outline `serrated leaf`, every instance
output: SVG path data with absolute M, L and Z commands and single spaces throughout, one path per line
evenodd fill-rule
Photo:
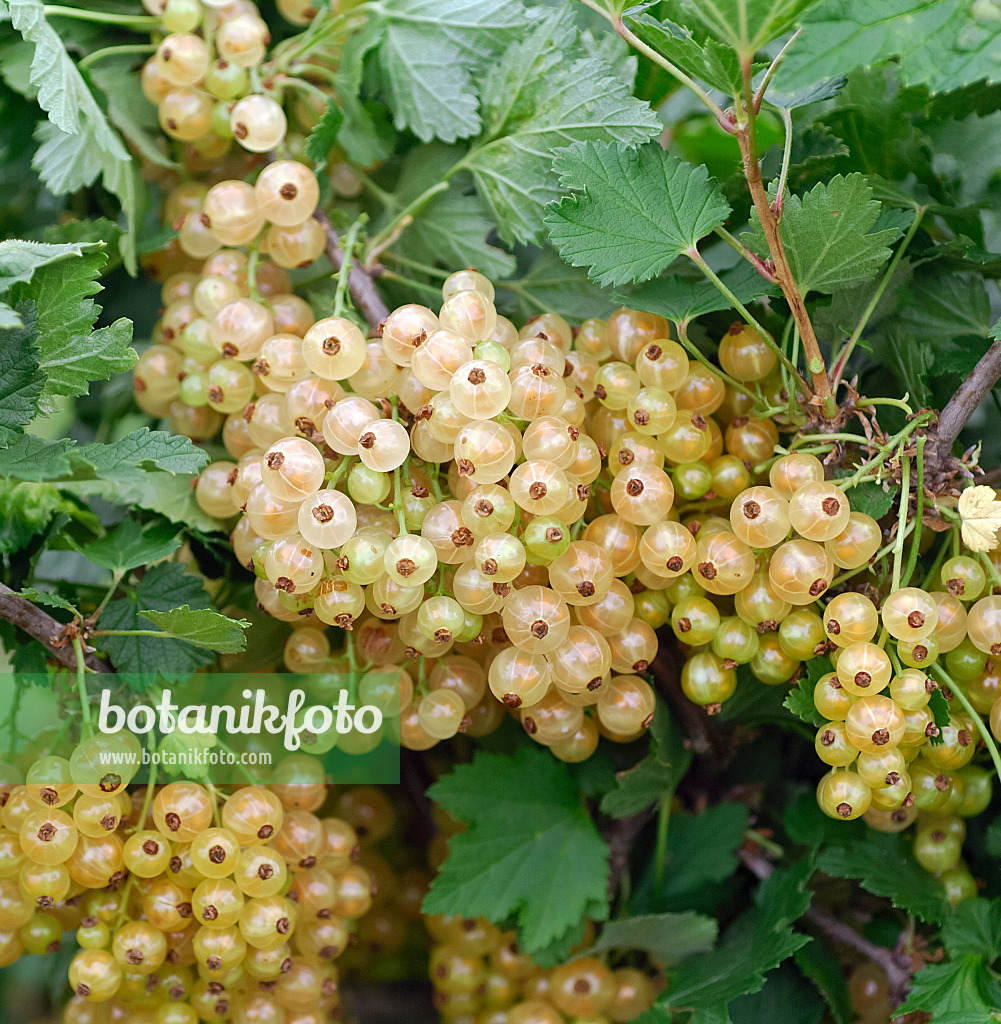
M 157 471 L 173 475 L 198 473 L 208 462 L 208 454 L 184 436 L 161 431 L 153 431 L 143 427 L 114 442 L 89 444 L 73 452 L 73 462 L 83 463 L 101 477 L 132 475 L 136 471 Z
M 528 269 L 519 280 L 496 283 L 498 292 L 507 291 L 513 311 L 522 320 L 542 312 L 556 312 L 575 324 L 589 317 L 608 317 L 616 307 L 608 293 L 590 279 L 584 269 L 574 268 L 563 261 L 555 250 L 546 245 L 534 258 Z
M 70 469 L 68 454 L 75 444 L 72 440 L 63 438 L 55 441 L 48 441 L 34 435 L 23 433 L 0 427 L 0 477 L 26 481 L 46 481 L 66 475 Z
M 791 925 L 804 914 L 810 903 L 810 894 L 805 885 L 814 868 L 805 857 L 787 870 L 778 869 L 758 888 L 754 907 L 743 914 L 729 927 L 713 952 L 689 958 L 681 964 L 668 986 L 651 1010 L 637 1018 L 635 1024 L 662 1024 L 673 1019 L 672 1010 L 694 1009 L 692 1021 L 726 1023 L 729 1019 L 727 1007 L 737 997 L 759 991 L 765 982 L 765 974 L 812 940 L 807 936 L 794 931 Z
M 994 550 L 999 544 L 997 533 L 1001 528 L 1001 503 L 994 489 L 985 485 L 974 485 L 964 489 L 960 496 L 957 508 L 961 521 L 961 536 L 966 547 L 973 552 L 984 553 Z
M 579 143 L 560 153 L 553 163 L 563 187 L 574 193 L 549 206 L 545 220 L 552 241 L 566 261 L 576 266 L 588 266 L 592 277 L 603 285 L 649 280 L 724 221 L 731 211 L 716 182 L 709 178 L 708 169 L 685 163 L 654 144 L 631 150 L 615 143 Z
M 786 963 L 767 974 L 763 987 L 757 992 L 741 996 L 731 1002 L 728 1009 L 732 1024 L 819 1024 L 824 1014 L 824 1003 L 814 987 L 790 964 Z M 798 951 L 794 956 L 817 944 L 810 943 Z
M 989 336 L 991 320 L 991 303 L 984 279 L 979 275 L 933 272 L 915 276 L 901 296 L 903 307 L 895 319 L 910 335 L 938 342 L 943 338 L 953 339 L 960 336 L 971 335 L 985 338 Z
M 32 421 L 38 409 L 38 403 L 45 384 L 45 376 L 38 364 L 40 356 L 33 339 L 34 330 L 33 309 L 25 308 L 24 317 L 29 322 L 23 326 L 0 332 L 0 427 L 9 428 L 23 427 Z
M 847 491 L 853 511 L 859 512 L 878 520 L 888 513 L 897 503 L 900 491 L 899 487 L 890 482 L 885 484 L 881 484 L 874 481 L 864 481 Z
M 612 140 L 634 146 L 659 134 L 662 125 L 652 111 L 639 101 L 603 61 L 593 58 L 574 59 L 570 13 L 566 9 L 551 12 L 522 41 L 508 47 L 498 62 L 489 70 L 484 81 L 482 110 L 484 130 L 462 163 L 471 172 L 504 240 L 540 244 L 544 237 L 543 216 L 546 204 L 560 195 L 551 167 L 553 153 L 576 142 Z
M 141 617 L 149 620 L 164 630 L 164 634 L 192 645 L 221 653 L 241 653 L 246 647 L 245 629 L 250 625 L 249 621 L 232 619 L 212 609 L 191 609 L 185 605 L 168 611 L 145 610 L 138 612 Z
M 433 265 L 437 263 L 447 267 L 473 267 L 496 281 L 511 275 L 516 267 L 516 260 L 512 255 L 489 243 L 487 238 L 496 229 L 481 198 L 476 193 L 463 193 L 453 186 L 449 191 L 435 197 L 401 236 L 401 244 L 410 257 Z
M 914 975 L 908 998 L 895 1011 L 895 1015 L 920 1011 L 930 1014 L 934 1024 L 987 1024 L 1001 1019 L 1001 982 L 988 968 L 981 956 L 969 954 L 961 958 L 942 964 L 927 964 Z
M 145 159 L 156 165 L 167 168 L 176 168 L 177 164 L 156 144 L 156 140 L 164 139 L 158 121 L 156 108 L 143 93 L 138 73 L 132 67 L 134 61 L 127 57 L 123 60 L 105 59 L 93 67 L 90 73 L 92 81 L 105 96 L 109 119 Z
M 742 842 L 747 827 L 749 811 L 745 805 L 731 802 L 723 802 L 694 815 L 682 814 L 672 815 L 668 834 L 663 886 L 660 896 L 660 906 L 670 910 L 688 909 L 689 900 L 704 890 L 728 878 L 736 871 L 738 864 L 736 853 Z
M 56 194 L 64 194 L 91 185 L 100 173 L 107 189 L 118 197 L 129 226 L 122 240 L 122 255 L 131 274 L 136 272 L 135 236 L 138 207 L 134 170 L 129 153 L 105 116 L 67 52 L 59 35 L 46 20 L 45 8 L 41 0 L 5 0 L 13 26 L 26 40 L 34 44 L 30 80 L 38 89 L 38 103 L 49 116 L 49 123 L 39 129 L 40 146 L 31 162 L 48 188 Z
M 598 921 L 607 916 L 608 851 L 564 766 L 536 746 L 523 745 L 511 757 L 478 752 L 470 765 L 460 765 L 433 785 L 428 794 L 457 819 L 468 823 L 469 829 L 449 839 L 449 853 L 424 902 L 424 912 L 481 916 L 498 923 L 516 917 L 523 950 L 529 954 L 557 939 L 586 913 Z
M 771 105 L 782 109 L 789 110 L 832 99 L 840 93 L 847 83 L 847 77 L 843 75 L 839 75 L 826 79 L 816 81 L 812 84 L 793 92 L 783 92 L 771 86 L 765 93 L 765 99 Z
M 732 308 L 730 301 L 712 284 L 706 280 L 692 281 L 675 274 L 669 274 L 637 286 L 621 296 L 622 302 L 632 308 L 658 314 L 677 323 L 689 321 L 703 315 Z M 719 277 L 742 304 L 746 305 L 758 298 L 778 294 L 778 287 L 770 284 L 745 261 L 720 273 Z
M 387 159 L 393 151 L 394 132 L 388 111 L 380 104 L 366 104 L 361 97 L 366 56 L 379 45 L 384 37 L 385 25 L 380 19 L 370 19 L 360 30 L 349 35 L 344 44 L 337 72 L 336 92 L 343 106 L 344 122 L 339 132 L 337 141 L 351 161 L 365 168 Z
M 801 293 L 816 291 L 830 293 L 873 277 L 890 256 L 889 246 L 899 235 L 898 229 L 872 230 L 880 213 L 880 204 L 872 199 L 872 190 L 862 174 L 853 173 L 846 176 L 838 175 L 826 184 L 820 183 L 803 197 L 790 195 L 786 198 L 780 230 L 794 279 Z M 757 215 L 752 213 L 752 231 L 745 234 L 742 239 L 759 256 L 766 257 L 770 254 Z
M 711 37 L 699 39 L 688 29 L 665 19 L 660 21 L 648 14 L 628 18 L 628 26 L 640 40 L 692 77 L 697 78 L 727 95 L 742 92 L 743 82 L 739 58 L 733 48 L 721 44 Z
M 811 659 L 807 664 L 808 674 L 797 681 L 796 685 L 789 690 L 783 702 L 785 708 L 808 725 L 818 728 L 823 725 L 826 721 L 816 708 L 814 697 L 814 692 L 817 680 L 826 672 L 832 671 L 828 659 Z M 824 670 L 814 678 L 815 666 L 819 660 Z
M 19 595 L 35 604 L 68 611 L 74 616 L 79 615 L 78 609 L 60 594 L 50 591 L 42 591 L 32 587 L 27 587 L 22 589 Z
M 116 572 L 122 572 L 132 568 L 149 564 L 167 557 L 177 550 L 182 541 L 178 525 L 162 520 L 141 523 L 132 516 L 126 518 L 113 530 L 104 537 L 85 546 L 81 552 L 93 562 Z
M 915 862 L 901 835 L 880 833 L 869 830 L 860 838 L 854 838 L 842 845 L 830 845 L 820 853 L 817 867 L 826 873 L 837 877 L 857 879 L 862 887 L 872 894 L 890 899 L 894 906 L 929 923 L 942 923 L 948 915 L 948 905 L 942 885 Z
M 603 796 L 600 807 L 602 813 L 618 818 L 631 816 L 662 800 L 669 801 L 675 789 L 692 762 L 692 751 L 684 747 L 684 737 L 673 721 L 665 703 L 657 701 L 650 731 L 650 749 L 648 755 L 631 769 L 618 773 L 615 787 Z
M 928 406 L 932 398 L 928 382 L 934 357 L 932 344 L 928 339 L 914 337 L 897 316 L 883 324 L 880 333 L 873 337 L 872 345 L 874 353 L 889 368 L 896 373 L 897 377 L 909 395 L 911 403 L 918 408 Z
M 98 621 L 98 628 L 110 630 L 147 630 L 149 622 L 140 616 L 140 608 L 165 612 L 183 605 L 195 608 L 209 608 L 209 598 L 199 577 L 185 572 L 185 567 L 177 563 L 164 563 L 152 567 L 138 584 L 135 597 L 119 599 L 108 604 Z M 214 660 L 213 653 L 176 639 L 141 636 L 105 636 L 94 639 L 107 654 L 118 673 L 148 680 L 152 673 L 158 673 L 171 680 L 182 680 Z
M 307 138 L 305 144 L 305 156 L 314 163 L 317 174 L 325 166 L 331 151 L 337 143 L 338 134 L 344 123 L 344 114 L 333 99 L 329 99 L 323 114 Z
M 673 964 L 692 954 L 706 952 L 713 948 L 719 927 L 715 919 L 690 911 L 682 913 L 653 914 L 622 918 L 606 923 L 595 943 L 583 955 L 591 955 L 608 950 L 644 950 L 661 964 Z
M 835 1024 L 852 1024 L 854 1017 L 851 999 L 844 973 L 835 955 L 827 951 L 821 943 L 815 941 L 803 947 L 794 954 L 795 963 L 806 978 L 814 984 L 826 1003 Z
M 995 82 L 1001 79 L 997 50 L 1001 22 L 989 17 L 978 20 L 970 4 L 957 4 L 949 0 L 883 0 L 877 5 L 863 0 L 844 0 L 821 4 L 803 18 L 804 36 L 791 48 L 776 78 L 784 89 L 803 88 L 819 78 L 843 73 L 853 68 L 876 65 L 897 57 L 900 76 L 909 85 L 926 85 L 931 93 L 946 92 L 983 80 Z
M 484 4 L 476 0 L 390 0 L 383 7 L 385 30 L 378 50 L 389 103 L 398 129 L 408 128 L 424 142 L 437 138 L 450 142 L 476 135 L 481 125 L 473 73 L 493 53 L 515 38 L 524 18 L 522 6 L 510 0 Z
M 948 955 L 954 959 L 970 954 L 981 956 L 990 964 L 1001 957 L 1001 901 L 978 898 L 963 901 L 955 906 L 942 928 L 941 937 Z
M 943 347 L 936 350 L 930 372 L 935 376 L 946 374 L 955 374 L 964 378 L 968 376 L 991 347 L 991 340 L 968 336 L 955 339 L 961 347 Z
M 701 24 L 713 35 L 725 40 L 744 55 L 750 57 L 795 24 L 802 13 L 815 4 L 817 0 L 713 0 L 712 4 L 700 0 L 680 0 L 678 6 L 694 24 Z
M 43 266 L 71 257 L 79 257 L 85 253 L 99 248 L 98 244 L 77 242 L 56 244 L 16 239 L 0 240 L 0 294 L 4 293 L 16 284 L 29 282 L 36 270 Z
M 131 347 L 132 323 L 124 317 L 108 327 L 92 330 L 100 309 L 90 296 L 102 290 L 96 279 L 107 259 L 102 253 L 86 253 L 80 259 L 43 266 L 37 269 L 30 283 L 16 285 L 11 294 L 16 301 L 31 301 L 37 310 L 36 340 L 41 356 L 40 364 L 47 377 L 42 399 L 43 409 L 47 400 L 58 395 L 73 397 L 88 393 L 90 381 L 107 379 L 114 373 L 131 369 L 137 357 Z

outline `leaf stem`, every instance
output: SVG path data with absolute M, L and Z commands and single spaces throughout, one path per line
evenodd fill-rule
M 936 662 L 929 666 L 929 670 L 936 675 L 953 693 L 973 720 L 989 752 L 1000 780 L 1001 778 L 1001 755 L 993 736 L 981 717 L 951 676 Z
M 827 417 L 832 419 L 837 413 L 837 407 L 823 356 L 802 295 L 795 281 L 781 236 L 777 214 L 769 202 L 761 174 L 757 148 L 756 117 L 751 89 L 752 57 L 743 57 L 741 61 L 744 84 L 744 96 L 743 123 L 739 125 L 736 132 L 741 151 L 745 177 L 775 268 L 776 277 L 800 332 L 808 369 L 813 385 L 810 395 L 815 396 Z
M 767 266 L 764 260 L 752 252 L 732 234 L 721 226 L 714 229 L 716 234 L 747 261 L 764 278 L 772 284 L 778 284 L 777 280 L 772 269 Z
M 142 32 L 159 29 L 162 23 L 158 17 L 143 15 L 129 15 L 98 11 L 91 11 L 78 8 L 47 4 L 42 6 L 42 11 L 46 17 L 65 17 L 69 19 L 115 25 L 122 28 L 138 32 Z
M 784 124 L 785 135 L 782 161 L 775 202 L 775 210 L 776 218 L 781 220 L 784 204 L 784 195 L 786 188 L 791 159 L 793 127 L 791 111 L 785 108 L 780 108 L 780 115 Z
M 582 2 L 610 22 L 616 33 L 635 49 L 666 71 L 695 94 L 711 112 L 717 121 L 729 134 L 733 134 L 733 120 L 711 97 L 705 90 L 679 68 L 651 47 L 638 38 L 633 32 L 626 27 L 621 14 L 613 14 L 594 0 L 582 0 Z
M 902 566 L 903 546 L 908 517 L 910 481 L 910 457 L 901 455 L 901 486 L 898 519 L 898 531 L 895 539 L 893 571 L 890 592 L 892 593 L 900 589 L 900 583 Z
M 758 113 L 767 88 L 785 57 L 786 53 L 804 31 L 800 26 L 790 37 L 782 47 L 768 68 L 754 96 L 753 103 L 754 112 Z M 786 108 L 779 108 L 785 113 L 790 113 Z
M 902 578 L 902 586 L 908 586 L 916 568 L 920 546 L 924 506 L 924 447 L 927 440 L 927 436 L 919 436 L 916 440 L 917 451 L 916 456 L 917 479 L 916 486 L 916 509 L 914 517 L 915 529 L 908 556 L 907 566 Z M 908 495 L 904 494 L 904 500 L 908 500 Z
M 368 242 L 365 260 L 365 266 L 371 267 L 378 253 L 412 223 L 415 215 L 419 212 L 436 196 L 450 187 L 449 180 L 457 166 L 449 171 L 445 179 L 426 189 L 405 207 Z
M 120 55 L 141 54 L 153 52 L 157 49 L 157 45 L 152 43 L 145 43 L 141 44 L 127 44 L 111 46 L 96 50 L 83 57 L 77 65 L 81 69 L 86 68 L 99 61 L 107 58 Z
M 842 378 L 848 360 L 862 335 L 918 228 L 926 211 L 926 207 L 918 207 L 914 218 L 902 242 L 893 256 L 880 282 L 855 329 L 837 358 L 833 371 L 834 387 L 836 389 Z
M 688 337 L 688 321 L 674 321 L 677 330 L 680 342 L 689 353 L 702 365 L 725 381 L 728 385 L 753 399 L 757 399 L 756 395 L 745 385 L 726 374 L 721 368 L 714 366 Z
M 85 738 L 91 736 L 93 732 L 93 727 L 90 710 L 89 698 L 86 687 L 86 666 L 82 641 L 79 635 L 73 637 L 73 646 L 76 662 L 76 685 L 82 720 L 82 731 Z
M 352 224 L 347 233 L 343 246 L 344 259 L 338 272 L 334 303 L 333 315 L 337 317 L 343 316 L 349 293 L 349 287 L 350 273 L 354 264 L 353 254 L 361 228 L 367 220 L 367 215 L 363 212 Z
M 709 266 L 696 248 L 693 247 L 685 252 L 699 267 L 703 273 L 730 302 L 750 326 L 759 333 L 790 373 L 797 386 L 808 396 L 812 396 L 813 393 L 796 367 L 766 329 L 757 321 L 736 296 Z

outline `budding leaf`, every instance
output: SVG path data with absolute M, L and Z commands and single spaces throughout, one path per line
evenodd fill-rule
M 907 1000 L 896 1009 L 898 1014 L 923 1012 L 937 1024 L 987 1024 L 1001 1020 L 1001 984 L 983 957 L 971 953 L 947 963 L 927 964 L 915 973 Z
M 635 149 L 607 143 L 586 143 L 574 145 L 557 156 L 554 165 L 564 187 L 573 193 L 550 205 L 545 219 L 551 238 L 565 260 L 575 266 L 589 266 L 592 278 L 605 285 L 649 280 L 726 220 L 731 209 L 705 167 L 688 164 L 665 152 L 658 143 Z

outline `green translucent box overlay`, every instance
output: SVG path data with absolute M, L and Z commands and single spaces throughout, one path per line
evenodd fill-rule
M 215 784 L 306 784 L 325 780 L 337 784 L 394 784 L 400 781 L 399 686 L 397 675 L 369 673 L 199 673 L 175 683 L 158 674 L 88 674 L 84 678 L 90 722 L 85 720 L 76 673 L 0 673 L 0 759 L 24 765 L 49 754 L 70 760 L 72 783 L 95 784 L 103 771 L 139 783 L 188 779 Z M 87 759 L 72 753 L 89 736 Z M 361 704 L 358 693 L 364 677 L 363 692 L 378 703 Z

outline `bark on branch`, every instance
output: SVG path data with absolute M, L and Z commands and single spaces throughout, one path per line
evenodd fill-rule
M 904 999 L 910 987 L 913 973 L 913 966 L 910 958 L 901 949 L 891 950 L 871 942 L 850 926 L 838 920 L 828 910 L 812 905 L 804 913 L 804 918 L 836 943 L 852 947 L 883 969 L 887 977 L 891 1001 L 895 1005 L 899 1005 Z M 762 857 L 743 847 L 738 853 L 741 861 L 750 872 L 760 879 L 767 879 L 773 871 L 773 865 Z
M 0 583 L 0 618 L 13 624 L 43 644 L 51 656 L 67 667 L 76 669 L 76 658 L 72 645 L 64 641 L 60 643 L 61 636 L 64 632 L 65 624 L 59 622 L 42 609 Z M 92 653 L 87 653 L 84 659 L 87 666 L 96 672 L 112 672 L 112 667 Z
M 961 385 L 940 414 L 934 444 L 933 458 L 943 464 L 950 456 L 953 444 L 986 395 L 1001 378 L 1001 341 L 996 341 L 978 363 L 971 374 Z
M 350 292 L 355 305 L 365 318 L 373 330 L 377 330 L 379 326 L 389 315 L 389 309 L 378 292 L 373 277 L 353 259 L 348 278 Z M 323 228 L 326 239 L 325 253 L 336 271 L 340 271 L 344 262 L 345 256 L 338 233 L 327 216 L 318 209 L 313 215 Z

